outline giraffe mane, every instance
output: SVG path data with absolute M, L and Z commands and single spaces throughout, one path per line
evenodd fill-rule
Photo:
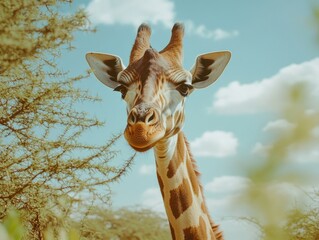
M 201 174 L 198 169 L 197 163 L 193 156 L 193 155 L 190 149 L 190 145 L 187 139 L 184 134 L 183 135 L 187 150 L 188 150 L 189 156 L 190 157 L 193 169 L 197 178 L 198 184 L 200 188 L 202 195 L 205 207 L 205 210 L 208 212 L 206 201 L 206 200 L 203 193 L 203 186 L 200 178 Z M 216 239 L 217 240 L 223 240 L 223 233 L 219 228 L 219 224 L 215 224 L 210 215 L 209 213 L 208 215 L 209 221 L 211 225 L 211 227 L 215 235 Z

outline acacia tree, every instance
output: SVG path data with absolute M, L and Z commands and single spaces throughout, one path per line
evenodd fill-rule
M 288 220 L 285 225 L 285 230 L 288 235 L 290 240 L 314 240 L 319 239 L 319 210 L 318 206 L 319 200 L 319 192 L 317 191 L 314 195 L 312 199 L 312 204 L 303 210 L 299 209 L 295 209 L 291 211 L 289 215 Z
M 111 161 L 117 154 L 110 149 L 119 136 L 117 136 L 100 146 L 90 145 L 82 137 L 83 133 L 89 129 L 102 126 L 102 122 L 76 107 L 77 103 L 85 101 L 98 101 L 99 99 L 76 87 L 76 83 L 84 78 L 84 75 L 73 77 L 69 77 L 67 73 L 60 71 L 55 63 L 62 50 L 70 49 L 74 31 L 89 31 L 87 18 L 83 10 L 79 10 L 71 14 L 63 15 L 59 9 L 72 1 L 65 0 L 2 0 L 0 4 L 0 108 L 0 220 L 6 216 L 10 208 L 18 209 L 27 230 L 26 239 L 43 239 L 43 233 L 49 224 L 52 230 L 61 225 L 67 227 L 72 207 L 76 204 L 80 204 L 84 190 L 91 199 L 99 199 L 107 204 L 110 196 L 109 183 L 118 179 L 129 166 L 133 158 L 123 162 L 121 166 L 112 166 Z
M 171 237 L 167 220 L 163 215 L 149 209 L 144 209 L 139 207 L 129 208 L 123 208 L 115 210 L 101 208 L 96 206 L 88 209 L 90 210 L 86 212 L 86 217 L 80 222 L 75 223 L 76 229 L 81 229 L 81 237 L 86 240 L 94 239 L 97 240 L 106 240 L 104 239 L 121 240 L 123 239 L 128 240 L 166 240 L 171 238 Z

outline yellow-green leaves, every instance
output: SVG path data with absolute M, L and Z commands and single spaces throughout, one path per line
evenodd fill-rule
M 8 214 L 4 220 L 2 227 L 0 224 L 0 239 L 7 240 L 21 240 L 25 234 L 24 228 L 20 220 L 20 218 L 18 212 L 12 209 L 8 211 Z
M 289 101 L 278 117 L 285 120 L 290 126 L 288 131 L 284 132 L 276 132 L 268 143 L 268 147 L 264 151 L 264 157 L 256 156 L 253 161 L 257 164 L 246 170 L 247 176 L 251 181 L 246 190 L 242 194 L 241 200 L 237 204 L 247 208 L 254 215 L 254 219 L 248 218 L 259 226 L 262 231 L 262 239 L 269 240 L 283 240 L 294 239 L 292 233 L 293 225 L 290 212 L 294 211 L 296 217 L 297 212 L 303 212 L 298 208 L 302 205 L 303 198 L 289 199 L 292 197 L 285 191 L 285 187 L 296 186 L 298 187 L 315 185 L 318 179 L 316 174 L 309 168 L 300 167 L 296 162 L 296 149 L 302 149 L 309 144 L 314 144 L 319 142 L 319 136 L 313 133 L 319 125 L 319 108 L 311 109 L 306 95 L 310 93 L 307 85 L 297 84 L 286 90 L 290 97 Z M 306 162 L 308 157 L 307 151 L 303 151 L 303 161 Z M 295 199 L 295 205 L 290 205 Z M 308 229 L 304 229 L 306 235 Z M 287 222 L 291 223 L 287 226 Z M 306 199 L 306 194 L 303 195 Z M 314 220 L 319 222 L 319 219 Z

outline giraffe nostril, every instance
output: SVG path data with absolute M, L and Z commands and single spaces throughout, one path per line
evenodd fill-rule
M 146 116 L 145 123 L 147 124 L 151 124 L 155 122 L 156 121 L 155 117 L 156 119 L 155 111 L 153 110 L 151 110 L 149 114 Z
M 128 123 L 131 124 L 135 124 L 137 120 L 136 112 L 133 110 L 132 110 L 128 117 Z
M 154 113 L 152 113 L 152 114 L 148 119 L 149 122 L 151 122 L 155 117 Z
M 136 107 L 132 109 L 128 116 L 128 117 L 127 121 L 129 125 L 134 125 L 138 123 L 139 122 L 144 123 L 147 125 L 151 125 L 155 123 L 158 119 L 157 113 L 154 109 L 150 108 L 144 109 L 146 108 Z
M 130 119 L 132 123 L 135 123 L 136 118 L 135 118 L 134 114 L 131 114 L 131 115 Z

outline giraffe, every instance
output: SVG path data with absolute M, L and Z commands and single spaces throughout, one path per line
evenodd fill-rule
M 97 79 L 107 86 L 120 93 L 127 105 L 127 124 L 124 132 L 124 136 L 131 147 L 140 153 L 154 148 L 157 178 L 169 223 L 172 239 L 184 240 L 220 240 L 224 239 L 219 227 L 211 218 L 207 209 L 196 163 L 191 153 L 189 145 L 182 131 L 185 117 L 184 112 L 185 99 L 196 89 L 205 88 L 217 80 L 230 60 L 231 53 L 227 51 L 215 52 L 203 54 L 197 57 L 193 68 L 189 72 L 182 67 L 182 56 L 184 25 L 176 22 L 172 29 L 170 41 L 164 49 L 158 52 L 150 46 L 151 28 L 146 24 L 141 24 L 137 32 L 136 38 L 131 51 L 128 66 L 124 66 L 120 57 L 111 54 L 93 53 L 87 53 L 86 58 Z

